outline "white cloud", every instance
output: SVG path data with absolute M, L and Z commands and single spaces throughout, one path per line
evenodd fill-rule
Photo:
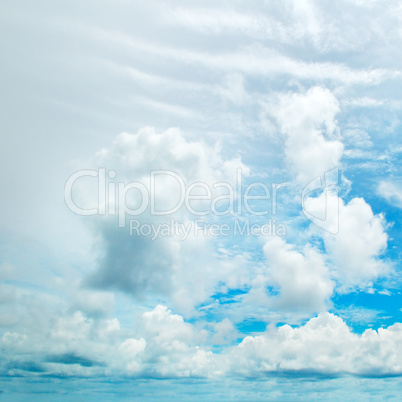
M 385 101 L 384 100 L 380 100 L 367 97 L 361 97 L 363 98 L 358 98 L 346 99 L 342 101 L 342 104 L 346 106 L 359 107 L 367 107 L 369 108 L 374 107 L 378 107 L 384 105 Z
M 332 51 L 357 51 L 371 45 L 371 49 L 376 50 L 383 45 L 385 40 L 390 46 L 397 46 L 398 40 L 398 30 L 388 30 L 387 26 L 397 26 L 401 16 L 401 9 L 397 6 L 384 7 L 382 1 L 340 1 L 335 5 L 329 1 L 318 2 L 301 0 L 297 2 L 284 1 L 279 5 L 274 2 L 266 2 L 257 5 L 238 3 L 234 6 L 226 5 L 225 8 L 213 6 L 205 7 L 186 7 L 170 8 L 166 9 L 165 20 L 170 27 L 180 25 L 191 31 L 201 32 L 205 35 L 226 35 L 246 37 L 250 39 L 270 41 L 288 46 L 294 44 L 326 54 Z M 350 19 L 360 20 L 361 24 L 349 24 Z
M 207 53 L 187 48 L 180 49 L 148 43 L 129 35 L 118 32 L 110 32 L 93 27 L 86 27 L 85 31 L 93 38 L 97 40 L 102 40 L 113 45 L 136 50 L 146 55 L 157 55 L 162 58 L 176 62 L 200 66 L 217 72 L 234 73 L 242 73 L 252 76 L 267 77 L 288 76 L 301 80 L 328 81 L 344 84 L 348 86 L 359 84 L 368 85 L 375 85 L 387 80 L 399 77 L 400 71 L 392 69 L 354 69 L 340 63 L 328 62 L 311 62 L 287 56 L 275 49 L 256 44 L 244 47 L 237 51 L 228 51 L 219 53 L 213 52 Z
M 378 186 L 377 190 L 377 194 L 381 197 L 388 201 L 390 204 L 395 206 L 399 208 L 402 208 L 402 189 L 400 185 L 394 182 L 388 181 L 381 181 Z
M 148 361 L 145 371 L 151 370 L 164 377 L 177 376 L 209 376 L 209 372 L 213 367 L 213 354 L 206 349 L 199 347 L 197 343 L 201 341 L 204 335 L 202 331 L 198 332 L 188 323 L 184 322 L 183 317 L 178 315 L 174 314 L 164 306 L 158 305 L 154 310 L 144 313 L 142 317 L 143 329 L 139 328 L 140 332 L 144 333 L 148 343 L 145 357 Z M 148 364 L 154 360 L 158 363 L 153 367 Z
M 402 356 L 398 345 L 402 340 L 402 324 L 397 323 L 387 329 L 379 328 L 378 331 L 368 329 L 361 335 L 356 334 L 351 331 L 341 318 L 329 313 L 322 313 L 317 317 L 310 320 L 303 326 L 296 328 L 285 325 L 278 328 L 269 328 L 266 333 L 253 337 L 249 336 L 244 339 L 241 344 L 232 350 L 228 358 L 231 364 L 232 371 L 238 374 L 249 376 L 262 376 L 269 372 L 294 371 L 314 372 L 328 375 L 349 373 L 363 375 L 402 374 L 402 368 L 401 362 Z
M 277 121 L 281 131 L 286 136 L 285 151 L 285 156 L 289 166 L 299 182 L 306 184 L 311 180 L 338 166 L 343 152 L 343 145 L 337 138 L 338 127 L 335 117 L 339 110 L 339 104 L 336 98 L 329 90 L 319 87 L 313 87 L 305 93 L 296 93 L 280 94 L 274 105 L 271 103 L 268 107 L 273 117 Z
M 365 130 L 357 128 L 352 128 L 344 130 L 343 131 L 343 136 L 345 140 L 346 141 L 347 141 L 350 146 L 354 147 L 365 148 L 369 148 L 373 146 L 373 142 L 371 140 L 370 136 Z
M 75 290 L 72 303 L 74 309 L 81 311 L 91 316 L 106 316 L 112 313 L 114 309 L 114 294 L 110 292 L 99 292 L 91 290 L 79 288 Z
M 287 311 L 296 311 L 313 312 L 324 311 L 327 307 L 327 303 L 333 292 L 334 284 L 330 279 L 328 270 L 325 264 L 324 257 L 316 250 L 311 247 L 305 247 L 303 254 L 299 252 L 279 237 L 273 237 L 268 239 L 264 246 L 264 254 L 267 261 L 268 269 L 268 283 L 279 287 L 280 294 L 276 297 L 274 296 L 269 302 L 277 308 Z
M 335 268 L 333 273 L 343 290 L 356 287 L 364 288 L 379 277 L 386 274 L 390 269 L 389 265 L 381 257 L 387 246 L 388 237 L 385 231 L 385 223 L 382 215 L 374 215 L 371 208 L 363 198 L 354 198 L 346 204 L 341 198 L 335 201 L 336 195 L 323 193 L 318 198 L 307 198 L 306 203 L 307 211 L 314 211 L 314 216 L 325 216 L 324 208 L 328 205 L 339 205 L 339 214 L 327 213 L 327 219 L 332 220 L 328 225 L 335 226 L 339 223 L 339 232 L 335 234 L 319 230 L 324 239 L 326 251 Z
M 121 363 L 126 364 L 125 369 L 131 374 L 141 373 L 142 366 L 141 363 L 141 357 L 146 347 L 146 341 L 142 338 L 138 339 L 129 338 L 120 345 L 118 349 L 121 354 Z
M 214 345 L 222 345 L 229 344 L 238 338 L 239 334 L 235 328 L 232 322 L 227 318 L 226 318 L 219 322 L 214 325 L 214 334 L 211 340 Z
M 97 217 L 94 223 L 95 230 L 101 237 L 101 245 L 104 255 L 100 260 L 99 268 L 89 277 L 89 283 L 97 288 L 122 290 L 140 299 L 146 296 L 168 298 L 180 312 L 188 314 L 194 313 L 194 306 L 211 295 L 218 284 L 229 282 L 231 286 L 239 286 L 243 284 L 244 274 L 241 270 L 240 261 L 229 257 L 217 257 L 212 237 L 195 233 L 194 219 L 205 219 L 214 221 L 218 218 L 212 214 L 206 217 L 193 215 L 185 207 L 167 216 L 160 216 L 150 213 L 150 204 L 140 215 L 123 217 L 124 210 L 120 208 L 119 216 Z M 169 170 L 180 176 L 186 187 L 195 182 L 203 182 L 211 189 L 213 196 L 227 194 L 227 190 L 212 187 L 217 183 L 224 181 L 231 184 L 234 189 L 239 168 L 244 176 L 250 172 L 237 155 L 227 160 L 221 156 L 219 143 L 211 147 L 202 141 L 188 141 L 178 129 L 171 129 L 159 134 L 152 128 L 144 128 L 134 135 L 124 133 L 118 136 L 111 148 L 100 151 L 95 158 L 95 164 L 116 171 L 116 180 L 127 184 L 133 182 L 142 183 L 147 189 L 149 197 L 155 196 L 155 209 L 165 211 L 177 205 L 183 190 L 177 179 L 163 174 L 161 179 L 157 179 L 154 191 L 150 189 L 150 172 L 154 170 Z M 180 223 L 184 223 L 189 230 L 188 236 L 184 237 L 175 234 L 153 238 L 129 230 L 128 219 L 137 219 L 142 224 L 170 224 L 172 219 Z M 138 190 L 133 190 L 125 197 L 132 208 L 136 208 L 141 200 Z M 84 199 L 96 198 L 98 194 L 85 185 L 80 190 Z M 107 202 L 107 208 L 111 205 L 122 204 L 112 197 Z M 209 205 L 201 202 L 197 208 L 194 203 L 192 207 L 202 211 Z M 119 229 L 117 221 L 121 219 L 127 226 Z
M 110 375 L 111 370 L 116 374 L 140 377 L 174 378 L 189 377 L 219 378 L 224 375 L 234 375 L 246 378 L 253 378 L 282 372 L 297 371 L 327 375 L 350 373 L 356 375 L 402 375 L 401 354 L 399 345 L 402 340 L 402 324 L 397 323 L 387 328 L 367 329 L 360 335 L 353 333 L 341 318 L 329 313 L 322 313 L 305 324 L 293 328 L 287 325 L 277 327 L 269 326 L 265 332 L 256 336 L 247 336 L 236 346 L 228 346 L 220 352 L 213 352 L 208 342 L 228 343 L 236 333 L 228 319 L 215 324 L 211 334 L 197 324 L 186 323 L 182 316 L 173 313 L 164 306 L 158 305 L 154 309 L 141 314 L 129 327 L 121 328 L 117 319 L 99 320 L 90 319 L 81 313 L 46 316 L 45 325 L 27 333 L 24 327 L 3 333 L 0 339 L 0 348 L 7 348 L 9 354 L 3 358 L 0 367 L 4 371 L 6 367 L 9 375 L 27 374 L 26 364 L 36 359 L 41 370 L 48 375 L 83 376 Z

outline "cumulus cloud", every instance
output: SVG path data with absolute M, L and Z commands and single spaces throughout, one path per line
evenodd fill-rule
M 230 344 L 238 338 L 239 334 L 235 328 L 232 322 L 227 317 L 221 321 L 216 323 L 213 328 L 215 332 L 211 340 L 213 345 L 221 345 Z
M 208 377 L 216 371 L 215 364 L 216 357 L 209 349 L 208 345 L 200 346 L 207 339 L 207 333 L 184 321 L 182 316 L 174 314 L 164 306 L 158 305 L 153 310 L 143 313 L 129 329 L 121 327 L 118 318 L 104 319 L 93 319 L 78 311 L 72 313 L 60 312 L 61 317 L 47 315 L 43 326 L 37 331 L 30 330 L 27 334 L 25 328 L 21 327 L 12 331 L 5 332 L 0 339 L 0 348 L 10 353 L 0 366 L 0 373 L 11 375 L 16 375 L 34 370 L 27 364 L 35 360 L 43 373 L 71 376 L 105 375 L 112 369 L 116 374 L 153 377 Z
M 363 376 L 384 375 L 402 375 L 402 357 L 398 346 L 402 340 L 402 324 L 397 323 L 387 328 L 367 329 L 360 335 L 352 332 L 341 318 L 329 313 L 322 313 L 302 325 L 295 327 L 284 325 L 277 327 L 269 326 L 266 331 L 256 336 L 247 336 L 236 346 L 229 346 L 218 352 L 213 350 L 209 342 L 228 343 L 228 337 L 236 334 L 230 322 L 225 320 L 215 326 L 213 333 L 209 334 L 207 329 L 200 329 L 198 324 L 191 324 L 185 321 L 182 316 L 175 314 L 165 306 L 159 305 L 153 309 L 145 312 L 136 319 L 129 328 L 121 328 L 116 318 L 96 321 L 79 312 L 63 315 L 56 320 L 51 319 L 38 332 L 24 333 L 24 328 L 11 332 L 5 332 L 0 339 L 0 349 L 9 351 L 0 364 L 1 373 L 8 375 L 18 375 L 39 371 L 47 375 L 82 376 L 107 375 L 112 369 L 115 374 L 133 377 L 173 378 L 190 377 L 218 378 L 224 375 L 234 375 L 246 378 L 256 378 L 270 374 L 280 374 L 284 372 L 318 373 L 323 376 L 341 375 L 347 373 Z
M 274 118 L 277 122 L 282 133 L 286 136 L 285 149 L 286 161 L 299 182 L 306 184 L 311 180 L 338 166 L 343 152 L 343 144 L 337 138 L 339 129 L 335 117 L 339 110 L 339 104 L 336 98 L 329 90 L 319 87 L 314 87 L 303 93 L 292 93 L 280 94 L 276 104 L 268 107 Z
M 239 267 L 235 260 L 231 265 L 225 262 L 229 257 L 217 259 L 213 239 L 198 232 L 194 221 L 197 217 L 216 221 L 216 216 L 208 213 L 208 202 L 198 201 L 189 206 L 195 211 L 206 212 L 207 216 L 198 216 L 186 205 L 168 214 L 152 214 L 150 201 L 153 197 L 155 211 L 169 211 L 179 204 L 184 191 L 192 184 L 201 182 L 211 190 L 212 197 L 228 196 L 227 185 L 234 189 L 239 169 L 246 176 L 250 170 L 236 156 L 230 159 L 223 159 L 218 143 L 211 147 L 202 141 L 188 141 L 178 129 L 170 129 L 160 134 L 151 128 L 145 128 L 133 135 L 125 133 L 118 136 L 111 148 L 100 151 L 95 158 L 97 166 L 106 166 L 116 172 L 116 180 L 125 183 L 136 183 L 146 190 L 142 193 L 136 188 L 115 195 L 108 193 L 105 209 L 119 207 L 118 214 L 95 218 L 94 228 L 100 237 L 100 245 L 103 251 L 97 270 L 89 276 L 87 283 L 96 288 L 121 290 L 139 299 L 149 296 L 169 298 L 181 312 L 190 313 L 195 305 L 213 293 L 216 285 L 229 281 L 235 286 L 240 284 Z M 171 225 L 172 219 L 184 226 L 188 233 L 170 233 L 156 236 L 146 235 L 139 230 L 133 230 L 129 220 L 135 221 L 136 227 L 158 228 L 162 225 Z M 132 211 L 142 203 L 146 206 L 140 214 L 132 215 Z M 155 179 L 154 186 L 150 182 L 150 173 L 157 170 L 161 172 Z M 205 188 L 197 187 L 191 194 L 206 195 Z M 214 185 L 223 182 L 228 184 L 219 188 Z M 88 186 L 79 191 L 88 192 Z M 90 198 L 90 194 L 82 199 Z
M 339 225 L 339 232 L 335 234 L 324 231 L 319 232 L 323 237 L 328 258 L 332 261 L 335 276 L 341 288 L 345 290 L 356 287 L 364 288 L 380 276 L 389 272 L 390 267 L 381 257 L 387 246 L 388 237 L 385 231 L 385 222 L 382 215 L 375 215 L 370 207 L 363 198 L 354 198 L 347 203 L 333 194 L 324 194 L 316 198 L 312 197 L 306 200 L 306 206 L 309 211 L 314 211 L 315 216 L 325 216 L 332 221 L 327 223 L 333 227 Z M 336 214 L 331 213 L 325 214 L 325 208 L 329 205 L 335 206 L 339 208 Z
M 376 331 L 368 328 L 362 335 L 354 334 L 341 318 L 329 313 L 323 313 L 318 316 L 309 320 L 304 326 L 293 328 L 288 325 L 275 328 L 269 328 L 266 333 L 255 337 L 247 336 L 229 355 L 229 359 L 233 372 L 244 375 L 263 376 L 268 373 L 297 371 L 332 375 L 348 373 L 359 375 L 402 375 L 402 356 L 398 344 L 402 339 L 402 326 L 399 322 L 386 329 L 380 328 Z
M 269 270 L 268 277 L 269 284 L 279 287 L 279 296 L 273 296 L 272 305 L 279 309 L 295 311 L 308 311 L 313 312 L 322 311 L 326 309 L 328 301 L 333 291 L 334 285 L 329 276 L 329 271 L 325 264 L 325 259 L 318 251 L 311 247 L 305 247 L 303 254 L 299 252 L 279 237 L 273 237 L 268 239 L 264 246 L 264 253 Z

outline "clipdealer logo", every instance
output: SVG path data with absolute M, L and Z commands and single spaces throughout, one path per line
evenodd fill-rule
M 65 185 L 64 194 L 66 204 L 69 209 L 76 214 L 84 216 L 101 215 L 119 215 L 119 227 L 126 227 L 126 216 L 139 216 L 147 212 L 153 216 L 167 216 L 172 215 L 184 208 L 191 214 L 195 216 L 205 216 L 211 214 L 218 216 L 233 215 L 240 215 L 244 212 L 252 216 L 277 215 L 277 197 L 280 189 L 287 186 L 287 182 L 279 184 L 274 183 L 269 187 L 263 182 L 253 182 L 243 189 L 243 179 L 241 169 L 238 169 L 235 185 L 223 181 L 210 184 L 199 181 L 187 185 L 182 177 L 174 171 L 164 170 L 150 171 L 148 185 L 141 181 L 123 182 L 113 182 L 106 179 L 116 179 L 116 172 L 112 170 L 106 173 L 105 167 L 97 170 L 81 170 L 70 176 Z M 83 205 L 77 205 L 72 196 L 74 187 L 84 177 L 97 179 L 97 204 L 90 208 Z M 175 199 L 172 206 L 166 208 L 161 201 L 165 196 L 166 180 L 170 180 L 170 188 L 175 187 Z M 258 201 L 264 201 L 265 210 L 256 210 L 254 204 Z M 130 198 L 136 198 L 137 204 L 134 209 L 128 202 Z M 259 191 L 261 193 L 256 196 L 255 191 Z M 226 208 L 220 208 L 225 204 Z
M 118 226 L 122 228 L 129 226 L 130 235 L 150 236 L 153 240 L 159 236 L 175 235 L 179 237 L 202 234 L 211 236 L 250 235 L 282 236 L 286 234 L 286 226 L 271 218 L 262 223 L 251 223 L 250 218 L 255 217 L 259 218 L 277 214 L 280 191 L 287 187 L 288 183 L 273 183 L 269 186 L 262 182 L 254 182 L 244 186 L 241 168 L 237 169 L 236 179 L 234 183 L 223 181 L 212 183 L 197 181 L 189 184 L 176 172 L 168 170 L 160 170 L 150 171 L 149 176 L 139 181 L 118 181 L 116 171 L 100 168 L 96 170 L 90 169 L 80 170 L 71 175 L 65 183 L 64 196 L 67 207 L 75 214 L 85 216 L 117 216 Z M 315 225 L 332 234 L 338 233 L 339 225 L 338 192 L 338 167 L 314 179 L 303 188 L 301 196 L 302 213 Z M 82 185 L 82 181 L 89 179 L 98 193 L 90 206 L 87 202 L 73 200 L 74 187 Z M 218 224 L 197 218 L 212 215 L 220 217 L 230 216 L 231 226 L 226 222 Z M 181 210 L 186 210 L 194 219 L 188 223 L 173 219 Z M 321 192 L 320 197 L 311 197 L 316 192 Z M 166 217 L 171 217 L 168 224 Z M 138 219 L 128 219 L 134 216 Z

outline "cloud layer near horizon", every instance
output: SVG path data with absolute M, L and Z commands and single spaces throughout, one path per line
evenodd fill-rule
M 57 375 L 102 376 L 112 372 L 116 375 L 159 378 L 190 377 L 220 378 L 224 376 L 233 375 L 249 378 L 263 377 L 270 374 L 292 372 L 340 376 L 347 374 L 362 376 L 390 376 L 402 374 L 401 359 L 398 346 L 402 339 L 402 327 L 400 323 L 376 331 L 368 328 L 362 335 L 354 334 L 341 318 L 329 313 L 322 313 L 301 326 L 294 328 L 288 325 L 268 327 L 266 331 L 258 335 L 245 337 L 238 345 L 228 347 L 221 353 L 213 352 L 213 344 L 218 338 L 232 340 L 233 325 L 227 320 L 212 326 L 186 323 L 181 316 L 173 313 L 164 306 L 158 305 L 153 310 L 145 312 L 134 321 L 130 329 L 121 327 L 118 319 L 95 320 L 79 312 L 67 312 L 46 322 L 28 337 L 16 332 L 5 332 L 1 339 L 1 346 L 12 358 L 2 362 L 2 374 L 17 375 L 32 372 Z M 44 341 L 47 345 L 45 354 L 42 347 Z M 31 356 L 30 360 L 25 359 L 27 353 Z

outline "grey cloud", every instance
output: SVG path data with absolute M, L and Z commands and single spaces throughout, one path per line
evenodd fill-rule
M 81 356 L 77 355 L 74 353 L 65 353 L 67 354 L 55 355 L 51 355 L 47 357 L 46 357 L 45 361 L 51 363 L 57 363 L 69 365 L 73 364 L 77 364 L 84 367 L 100 366 L 104 365 L 103 364 L 88 358 Z
M 173 263 L 175 258 L 173 254 L 165 240 L 160 238 L 153 240 L 151 238 L 143 236 L 130 236 L 127 229 L 117 228 L 117 222 L 113 221 L 112 223 L 104 225 L 101 224 L 103 240 L 103 250 L 104 256 L 99 259 L 99 268 L 87 278 L 87 284 L 95 288 L 121 290 L 131 295 L 140 298 L 144 298 L 148 293 L 167 294 L 171 289 L 171 276 L 173 272 Z

